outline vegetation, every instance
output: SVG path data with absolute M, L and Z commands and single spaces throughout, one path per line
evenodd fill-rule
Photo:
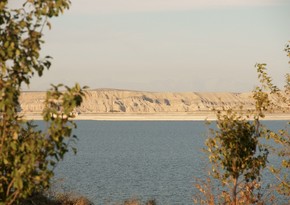
M 278 180 L 278 184 L 273 184 L 274 188 L 281 194 L 287 197 L 290 204 L 290 183 L 288 174 L 290 166 L 290 136 L 286 127 L 286 129 L 275 132 L 261 125 L 260 121 L 267 113 L 275 111 L 285 112 L 290 110 L 290 75 L 286 73 L 286 84 L 283 90 L 278 89 L 272 82 L 271 78 L 266 71 L 266 64 L 257 64 L 256 66 L 261 86 L 257 87 L 253 92 L 253 97 L 256 103 L 255 111 L 247 111 L 247 114 L 234 112 L 230 109 L 221 111 L 217 111 L 217 130 L 211 130 L 211 137 L 206 141 L 207 151 L 209 155 L 209 159 L 212 164 L 212 168 L 207 179 L 203 181 L 199 180 L 196 185 L 201 193 L 194 198 L 194 202 L 202 204 L 228 204 L 232 205 L 241 204 L 264 204 L 272 200 L 273 204 L 273 197 L 261 192 L 261 172 L 266 166 L 269 149 L 264 146 L 260 143 L 260 138 L 272 139 L 281 146 L 279 148 L 269 147 L 280 157 L 282 162 L 280 167 L 267 166 Z M 221 186 L 213 191 L 213 183 L 211 176 L 215 178 Z M 279 100 L 280 104 L 287 104 L 286 108 L 272 102 L 274 98 Z M 290 58 L 290 51 L 289 44 L 287 44 L 285 50 Z M 253 121 L 248 120 L 253 119 Z
M 125 200 L 123 204 L 126 205 L 140 205 L 143 204 L 139 201 L 141 200 L 135 199 L 127 199 L 129 200 Z M 146 201 L 144 205 L 156 205 L 156 204 L 155 200 L 150 200 Z
M 257 113 L 260 113 L 260 116 L 264 116 L 264 111 L 272 112 L 276 110 L 280 110 L 282 112 L 289 112 L 290 108 L 290 75 L 289 73 L 285 75 L 285 85 L 282 90 L 273 84 L 271 77 L 267 74 L 266 69 L 266 64 L 257 64 L 257 70 L 259 74 L 259 78 L 261 86 L 256 89 L 254 96 L 258 105 L 258 103 L 262 104 L 262 100 L 258 97 L 262 92 L 265 97 L 263 102 L 267 102 L 266 106 L 261 106 Z M 281 158 L 281 162 L 280 167 L 269 166 L 269 168 L 275 176 L 279 183 L 275 185 L 278 192 L 282 195 L 287 196 L 290 204 L 290 181 L 289 177 L 290 165 L 290 134 L 287 127 L 284 129 L 280 130 L 277 132 L 267 129 L 267 138 L 274 140 L 280 148 L 273 148 L 274 152 Z M 269 93 L 280 101 L 281 104 L 285 104 L 289 107 L 283 108 L 276 104 L 272 103 Z M 290 59 L 290 41 L 285 48 L 287 55 Z M 288 126 L 290 123 L 288 121 Z
M 227 110 L 223 111 L 217 111 L 217 129 L 211 129 L 211 135 L 206 142 L 207 150 L 212 167 L 210 174 L 212 176 L 223 186 L 214 192 L 209 189 L 208 184 L 212 184 L 211 178 L 207 179 L 207 183 L 203 183 L 203 185 L 197 184 L 198 189 L 205 194 L 205 198 L 200 198 L 194 202 L 198 203 L 205 204 L 230 204 L 234 205 L 239 204 L 255 204 L 258 202 L 262 201 L 262 194 L 260 190 L 261 172 L 266 166 L 268 154 L 268 149 L 263 146 L 259 143 L 259 139 L 263 134 L 262 130 L 257 119 L 252 122 L 231 110 Z
M 22 204 L 20 205 L 33 205 L 37 204 L 42 205 L 92 205 L 93 203 L 87 199 L 81 196 L 79 196 L 75 194 L 68 193 L 62 194 L 52 193 L 47 194 L 38 194 L 28 198 L 20 203 Z M 131 199 L 124 200 L 123 202 L 105 202 L 104 204 L 125 205 L 143 205 L 141 204 L 148 205 L 154 205 L 158 204 L 154 200 L 150 199 L 142 203 L 139 199 L 135 198 L 131 198 Z
M 34 204 L 41 205 L 91 205 L 94 204 L 87 199 L 83 197 L 72 194 L 59 194 L 47 195 L 43 193 L 38 193 L 20 202 L 22 203 L 19 204 L 24 205 L 36 205 Z
M 53 170 L 57 162 L 63 158 L 65 153 L 69 150 L 69 142 L 76 136 L 71 137 L 72 131 L 76 126 L 70 118 L 75 108 L 81 104 L 84 93 L 83 89 L 78 85 L 72 88 L 62 86 L 62 85 L 53 86 L 51 90 L 47 92 L 43 114 L 43 118 L 48 127 L 45 132 L 39 131 L 33 122 L 25 122 L 18 112 L 20 107 L 19 102 L 20 91 L 22 86 L 30 84 L 30 79 L 36 74 L 41 77 L 45 69 L 49 69 L 51 64 L 49 56 L 42 58 L 40 54 L 41 46 L 44 43 L 43 38 L 43 29 L 47 26 L 50 28 L 49 18 L 57 16 L 65 10 L 69 8 L 70 0 L 26 0 L 22 6 L 18 9 L 10 9 L 8 6 L 8 0 L 2 0 L 0 4 L 0 111 L 0 204 L 16 204 L 20 200 L 28 197 L 35 193 L 40 192 L 50 186 L 50 180 L 53 175 Z

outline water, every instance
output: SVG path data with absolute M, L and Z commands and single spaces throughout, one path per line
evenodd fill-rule
M 56 169 L 55 182 L 56 187 L 61 187 L 63 191 L 77 193 L 87 197 L 96 204 L 113 204 L 113 202 L 120 202 L 130 198 L 138 198 L 142 200 L 155 199 L 158 204 L 168 204 L 172 205 L 183 204 L 193 204 L 192 197 L 196 190 L 193 184 L 195 178 L 203 178 L 206 174 L 208 165 L 208 161 L 206 155 L 202 151 L 208 130 L 204 123 L 196 121 L 192 122 L 150 121 L 151 122 L 101 121 L 77 121 L 78 127 L 75 133 L 79 138 L 77 145 L 78 151 L 77 155 L 69 153 Z M 265 122 L 269 126 L 273 128 L 282 128 L 285 122 L 277 121 Z

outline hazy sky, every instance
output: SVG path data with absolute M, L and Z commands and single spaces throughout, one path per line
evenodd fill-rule
M 236 92 L 251 91 L 257 83 L 254 65 L 260 62 L 268 63 L 269 71 L 278 85 L 282 85 L 285 73 L 290 71 L 286 54 L 283 50 L 286 43 L 290 38 L 290 0 L 164 0 L 72 0 L 71 9 L 62 16 L 52 20 L 52 30 L 45 32 L 45 43 L 42 55 L 50 55 L 54 58 L 51 69 L 44 73 L 44 77 L 32 81 L 30 90 L 44 90 L 48 88 L 50 83 L 63 83 L 71 85 L 75 82 L 94 88 L 112 88 L 153 91 L 231 91 Z

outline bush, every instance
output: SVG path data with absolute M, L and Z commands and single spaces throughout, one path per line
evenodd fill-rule
M 44 70 L 49 68 L 51 64 L 49 55 L 43 58 L 40 55 L 41 46 L 43 43 L 43 30 L 44 26 L 50 27 L 49 18 L 57 16 L 70 6 L 70 0 L 41 0 L 27 1 L 18 9 L 12 9 L 8 8 L 8 0 L 2 0 L 0 4 L 0 115 L 0 205 L 10 205 L 28 197 L 32 194 L 41 192 L 50 186 L 50 180 L 53 175 L 53 171 L 58 161 L 62 159 L 64 155 L 69 149 L 69 143 L 75 136 L 71 137 L 72 129 L 76 127 L 75 123 L 70 118 L 75 108 L 81 104 L 84 96 L 83 88 L 76 84 L 74 88 L 65 87 L 61 85 L 53 86 L 51 90 L 47 92 L 43 114 L 44 121 L 47 123 L 47 130 L 44 132 L 36 130 L 36 125 L 23 119 L 18 112 L 20 109 L 19 98 L 22 85 L 30 85 L 30 80 L 36 72 L 41 77 Z

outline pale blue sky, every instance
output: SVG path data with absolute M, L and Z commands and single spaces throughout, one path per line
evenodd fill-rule
M 236 92 L 251 91 L 257 83 L 254 65 L 258 62 L 268 63 L 269 71 L 277 84 L 282 85 L 284 74 L 289 71 L 288 59 L 283 51 L 285 43 L 290 39 L 290 0 L 213 0 L 109 0 L 72 0 L 71 9 L 62 16 L 52 20 L 52 30 L 45 32 L 45 44 L 43 54 L 53 56 L 53 63 L 51 69 L 44 73 L 44 77 L 32 81 L 30 90 L 44 90 L 48 88 L 50 83 L 63 83 L 71 85 L 76 81 L 91 88 L 112 88 L 153 91 L 229 91 Z

